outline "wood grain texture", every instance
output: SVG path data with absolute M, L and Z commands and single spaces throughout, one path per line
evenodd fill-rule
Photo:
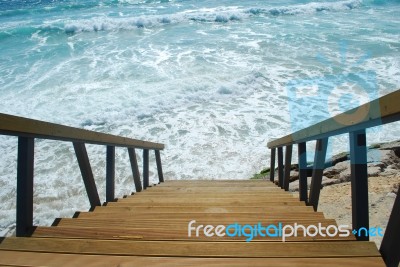
M 0 245 L 0 250 L 30 251 L 45 252 L 68 253 L 88 254 L 111 255 L 152 256 L 199 257 L 229 257 L 238 258 L 247 257 L 251 258 L 288 257 L 307 257 L 311 258 L 328 257 L 360 257 L 365 256 L 374 257 L 381 256 L 374 243 L 370 242 L 357 241 L 313 242 L 217 242 L 213 241 L 207 242 L 173 241 L 144 241 L 120 240 L 67 239 L 57 238 L 15 238 L 11 237 L 4 240 Z
M 139 228 L 129 228 L 121 226 L 120 228 L 100 227 L 38 227 L 32 235 L 34 237 L 47 237 L 70 238 L 110 239 L 146 240 L 176 240 L 199 241 L 244 241 L 247 237 L 241 236 L 231 237 L 227 236 L 221 237 L 216 236 L 208 237 L 201 235 L 188 237 L 188 232 L 187 225 L 184 225 L 172 227 L 164 227 L 160 226 L 156 228 L 149 225 L 147 227 Z M 293 236 L 286 238 L 286 242 L 313 241 L 320 241 L 335 240 L 339 241 L 350 240 L 356 241 L 355 237 L 351 235 L 347 237 L 330 237 L 318 235 L 314 237 L 305 236 L 303 231 L 300 230 L 297 237 Z M 256 236 L 251 242 L 282 242 L 282 237 L 268 237 Z M 307 227 L 310 223 L 303 224 Z
M 0 242 L 0 265 L 21 266 L 202 266 L 385 266 L 374 243 L 356 241 L 354 236 L 342 237 L 328 237 L 318 234 L 314 237 L 305 237 L 303 231 L 299 230 L 297 236 L 288 237 L 284 243 L 281 237 L 264 237 L 256 234 L 251 242 L 246 242 L 246 235 L 250 235 L 250 229 L 245 230 L 241 236 L 208 237 L 201 233 L 197 236 L 194 229 L 188 236 L 188 223 L 195 219 L 194 227 L 201 225 L 227 225 L 236 223 L 254 225 L 260 223 L 264 227 L 270 224 L 293 225 L 297 223 L 305 226 L 322 224 L 320 226 L 337 225 L 335 220 L 325 218 L 322 212 L 315 212 L 291 194 L 275 187 L 271 187 L 262 181 L 236 181 L 230 186 L 228 181 L 186 181 L 181 183 L 176 181 L 167 186 L 159 185 L 150 188 L 133 196 L 109 203 L 105 206 L 97 207 L 92 212 L 79 212 L 72 218 L 57 219 L 53 227 L 37 227 L 30 238 L 6 238 Z
M 35 266 L 74 267 L 79 266 L 92 267 L 129 267 L 133 266 L 176 267 L 201 266 L 216 267 L 228 266 L 233 267 L 246 267 L 250 266 L 257 267 L 273 266 L 280 267 L 346 267 L 350 266 L 355 267 L 366 267 L 364 266 L 375 267 L 384 266 L 381 257 L 336 258 L 214 258 L 158 257 L 122 256 L 87 255 L 77 254 L 43 253 L 22 252 L 10 251 L 0 251 L 0 264 L 15 266 Z
M 162 144 L 134 139 L 118 136 L 86 130 L 58 124 L 25 118 L 6 114 L 0 113 L 0 134 L 31 137 L 58 140 L 95 144 L 117 146 L 160 150 L 164 149 L 164 145 Z

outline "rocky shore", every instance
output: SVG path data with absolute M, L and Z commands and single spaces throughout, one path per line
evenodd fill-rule
M 400 140 L 393 142 L 373 145 L 368 148 L 368 174 L 370 223 L 370 227 L 380 227 L 385 230 L 400 183 Z M 348 153 L 342 153 L 335 156 L 330 160 L 331 166 L 324 169 L 318 210 L 324 212 L 325 216 L 336 220 L 338 224 L 346 224 L 351 225 L 351 205 L 350 162 Z M 293 165 L 291 173 L 289 190 L 296 194 L 299 185 L 297 165 Z M 254 177 L 269 179 L 269 170 L 267 169 Z M 379 247 L 381 243 L 382 237 L 371 237 L 371 240 Z M 308 187 L 311 182 L 311 177 L 308 177 Z

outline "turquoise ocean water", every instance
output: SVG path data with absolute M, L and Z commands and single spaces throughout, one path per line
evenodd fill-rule
M 29 117 L 104 132 L 165 143 L 167 149 L 162 153 L 166 179 L 226 178 L 231 179 L 247 178 L 269 163 L 266 141 L 400 88 L 400 1 L 391 0 L 297 1 L 255 1 L 163 0 L 159 1 L 115 0 L 104 1 L 44 0 L 10 1 L 0 0 L 0 112 Z M 36 144 L 35 167 L 35 223 L 48 224 L 57 216 L 69 216 L 78 208 L 86 209 L 88 204 L 71 143 L 38 140 Z M 0 198 L 2 205 L 0 213 L 0 231 L 6 232 L 14 227 L 15 209 L 16 138 L 0 137 Z M 126 151 L 117 149 L 117 194 L 132 192 L 133 185 Z M 104 200 L 105 147 L 87 146 L 102 199 Z M 370 142 L 398 139 L 398 124 L 372 131 Z M 340 137 L 333 140 L 333 151 L 347 150 L 347 143 Z M 296 98 L 308 96 L 307 109 L 301 114 Z M 288 84 L 295 84 L 300 93 L 291 98 Z M 155 168 L 151 168 L 151 179 L 156 181 Z M 313 98 L 320 90 L 324 96 Z

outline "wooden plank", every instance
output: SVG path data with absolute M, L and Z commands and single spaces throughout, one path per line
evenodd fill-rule
M 245 202 L 233 201 L 221 203 L 213 203 L 212 201 L 208 203 L 200 202 L 195 203 L 193 202 L 188 203 L 183 202 L 175 203 L 177 202 L 165 203 L 159 202 L 155 203 L 139 202 L 108 202 L 106 206 L 131 206 L 133 205 L 139 207 L 148 207 L 157 206 L 162 207 L 179 205 L 183 207 L 189 206 L 208 207 L 221 207 L 229 205 L 234 205 L 239 207 L 246 206 L 262 207 L 263 206 L 305 206 L 305 202 L 287 201 L 274 201 L 272 200 L 267 202 L 263 201 Z
M 272 148 L 291 144 L 305 142 L 325 138 L 332 136 L 351 132 L 400 120 L 400 106 L 398 103 L 398 99 L 400 99 L 400 89 L 372 101 L 323 121 L 306 128 L 267 143 L 268 148 Z
M 189 192 L 185 191 L 177 193 L 172 191 L 168 191 L 164 192 L 154 191 L 148 192 L 146 191 L 139 194 L 128 195 L 125 199 L 135 199 L 139 198 L 143 199 L 156 198 L 218 198 L 230 198 L 253 199 L 263 199 L 282 198 L 298 201 L 297 194 L 294 194 L 281 191 L 265 193 L 266 192 L 246 192 L 240 193 L 239 191 L 231 192 L 228 191 L 222 192 L 219 189 L 214 191 L 205 191 Z
M 258 203 L 260 204 L 279 203 L 284 203 L 284 202 L 288 203 L 292 202 L 298 204 L 299 204 L 298 200 L 293 198 L 287 198 L 265 199 L 259 199 L 255 198 L 249 199 L 238 199 L 216 198 L 191 198 L 193 199 L 178 198 L 172 199 L 168 198 L 164 199 L 158 198 L 125 198 L 121 199 L 118 199 L 118 202 L 123 203 L 142 203 L 151 205 L 156 203 L 161 205 L 172 204 L 176 204 L 180 203 L 192 205 L 201 204 L 206 204 L 210 205 L 217 204 L 221 205 L 222 204 L 226 205 L 227 204 L 234 205 Z
M 36 120 L 0 113 L 0 134 L 9 135 L 30 137 L 77 142 L 104 145 L 149 149 L 155 149 L 160 150 L 164 149 L 164 145 L 162 144 L 150 142 L 118 136 L 81 129 L 47 122 Z
M 255 200 L 266 201 L 270 200 L 289 201 L 298 201 L 298 199 L 290 195 L 245 195 L 241 196 L 236 194 L 227 195 L 223 194 L 183 194 L 175 195 L 171 194 L 164 196 L 161 194 L 159 195 L 129 195 L 124 198 L 119 199 L 120 202 L 126 201 L 131 202 L 129 201 L 134 201 L 139 199 L 144 201 L 148 200 L 150 201 L 155 200 L 153 201 L 171 200 L 183 200 L 181 201 L 189 200 L 189 201 L 195 198 L 196 200 L 213 199 L 226 201 L 231 200 L 240 200 L 244 201 L 248 200 L 251 201 Z
M 273 184 L 265 182 L 259 183 L 254 182 L 238 183 L 231 183 L 227 182 L 215 183 L 213 182 L 212 184 L 206 183 L 192 183 L 194 182 L 188 183 L 181 182 L 177 183 L 172 183 L 172 184 L 168 182 L 169 183 L 165 183 L 157 185 L 157 188 L 163 188 L 168 187 L 175 188 L 179 188 L 183 187 L 188 188 L 197 188 L 201 187 L 212 188 L 222 187 L 233 188 L 247 187 L 256 188 L 265 188 L 272 189 L 272 191 L 278 191 L 279 189 L 275 187 L 274 186 Z
M 228 217 L 233 220 L 243 218 L 254 219 L 254 220 L 262 218 L 297 218 L 324 219 L 324 216 L 322 212 L 305 212 L 293 211 L 289 212 L 285 211 L 276 212 L 269 214 L 262 214 L 254 212 L 226 213 L 203 213 L 197 212 L 177 213 L 173 212 L 167 213 L 168 212 L 159 213 L 155 212 L 137 213 L 105 213 L 83 212 L 78 213 L 74 218 L 100 219 L 99 218 L 105 219 L 109 218 L 134 219 L 181 219 L 200 218 L 204 219 L 219 218 Z
M 175 227 L 155 228 L 130 228 L 86 227 L 37 227 L 31 236 L 36 237 L 47 237 L 70 238 L 112 239 L 146 240 L 173 240 L 210 241 L 233 241 L 244 240 L 247 238 L 243 236 L 237 236 L 233 237 L 225 236 L 221 237 L 217 236 L 207 237 L 204 235 L 194 236 L 188 237 L 188 231 L 187 227 L 183 227 L 179 228 Z M 305 237 L 303 231 L 299 229 L 298 236 L 287 237 L 285 242 L 316 241 L 342 241 L 349 240 L 356 241 L 354 235 L 350 235 L 347 237 L 341 237 L 337 236 L 331 237 L 318 235 L 314 237 L 308 236 Z M 271 237 L 267 236 L 263 237 L 258 235 L 253 238 L 252 242 L 260 241 L 267 242 L 282 242 L 282 237 Z M 249 233 L 249 228 L 245 233 Z M 311 224 L 305 224 L 306 227 Z
M 274 187 L 274 186 L 270 184 L 267 180 L 263 179 L 249 179 L 245 180 L 229 179 L 218 179 L 216 180 L 210 179 L 206 180 L 168 180 L 168 183 L 162 184 L 159 185 L 165 187 L 170 186 L 174 186 L 185 185 L 185 186 L 189 184 L 196 186 L 196 185 L 200 185 L 217 186 L 221 184 L 226 184 L 234 186 L 239 186 L 243 184 L 248 184 L 253 186 Z
M 92 211 L 95 213 L 134 213 L 155 212 L 159 213 L 166 212 L 182 213 L 183 212 L 196 212 L 219 213 L 242 212 L 246 212 L 250 211 L 260 213 L 270 213 L 284 211 L 289 211 L 287 212 L 296 211 L 313 211 L 313 208 L 309 206 L 288 206 L 284 207 L 278 206 L 254 207 L 247 206 L 237 207 L 224 206 L 218 207 L 180 206 L 166 206 L 162 207 L 154 206 L 141 207 L 131 206 L 98 206 Z
M 318 225 L 318 223 L 322 223 L 322 225 L 336 225 L 335 220 L 327 219 L 322 220 L 318 219 L 287 218 L 277 219 L 267 219 L 263 218 L 255 220 L 251 219 L 232 220 L 228 218 L 216 219 L 200 220 L 196 218 L 186 219 L 166 219 L 162 220 L 156 219 L 138 219 L 134 220 L 112 219 L 95 219 L 64 218 L 57 220 L 57 226 L 76 227 L 97 227 L 120 228 L 146 228 L 151 227 L 155 228 L 162 227 L 172 227 L 177 228 L 184 227 L 188 228 L 188 223 L 192 220 L 196 220 L 197 224 L 210 225 L 216 225 L 223 224 L 228 225 L 233 223 L 250 224 L 255 224 L 259 223 L 266 224 L 277 224 L 282 223 L 283 225 L 296 223 L 300 224 L 304 224 L 308 223 Z
M 0 245 L 0 250 L 30 251 L 45 252 L 92 254 L 115 255 L 150 256 L 175 256 L 208 257 L 232 257 L 236 258 L 245 257 L 256 257 L 260 258 L 277 257 L 307 257 L 311 258 L 328 257 L 356 257 L 369 256 L 376 257 L 381 256 L 373 242 L 356 241 L 318 242 L 220 242 L 160 241 L 107 240 L 77 239 L 43 238 L 14 238 L 10 237 L 3 240 Z
M 222 190 L 222 192 L 231 190 L 234 192 L 238 192 L 240 189 L 245 190 L 244 193 L 248 193 L 248 190 L 258 192 L 267 192 L 276 193 L 280 192 L 283 193 L 285 191 L 275 186 L 274 187 L 254 186 L 247 184 L 231 186 L 223 184 L 218 184 L 214 186 L 207 186 L 203 184 L 193 185 L 189 184 L 185 186 L 184 185 L 178 186 L 180 185 L 172 186 L 162 186 L 165 184 L 161 184 L 153 187 L 145 192 L 171 192 L 178 191 L 184 189 L 194 190 L 201 191 L 217 191 Z
M 335 258 L 198 258 L 176 257 L 151 257 L 129 256 L 114 256 L 92 255 L 72 254 L 50 253 L 38 253 L 10 251 L 0 251 L 0 264 L 6 265 L 29 266 L 44 266 L 65 267 L 69 266 L 73 267 L 80 266 L 93 267 L 91 266 L 102 267 L 136 266 L 171 267 L 203 266 L 214 267 L 230 266 L 231 267 L 245 267 L 249 266 L 258 267 L 272 266 L 281 267 L 292 267 L 296 266 L 309 267 L 317 267 L 321 266 L 328 267 L 363 267 L 367 266 L 372 267 L 383 267 L 384 265 L 380 257 Z

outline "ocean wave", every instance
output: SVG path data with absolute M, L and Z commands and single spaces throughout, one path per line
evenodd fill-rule
M 240 21 L 251 16 L 263 15 L 271 16 L 311 14 L 309 13 L 321 12 L 350 10 L 361 6 L 361 0 L 348 0 L 350 1 L 330 2 L 314 2 L 302 5 L 295 5 L 287 7 L 281 7 L 265 9 L 261 8 L 255 8 L 245 9 L 237 7 L 224 8 L 220 7 L 216 8 L 206 8 L 195 10 L 184 11 L 179 13 L 160 16 L 161 15 L 151 15 L 134 18 L 114 18 L 104 17 L 73 21 L 66 23 L 65 28 L 65 32 L 69 34 L 80 32 L 84 32 L 118 30 L 130 30 L 138 28 L 148 28 L 170 24 L 184 23 L 190 21 L 205 23 L 224 23 Z
M 254 15 L 273 15 L 271 16 L 289 15 L 310 14 L 318 12 L 327 11 L 337 11 L 350 10 L 358 7 L 362 4 L 362 0 L 349 0 L 351 1 L 327 2 L 313 2 L 306 4 L 289 6 L 285 7 L 270 8 L 264 9 L 266 8 L 250 8 L 247 12 Z
M 62 1 L 35 1 L 31 3 L 23 1 L 7 1 L 7 4 L 0 4 L 0 18 L 4 17 L 5 18 L 25 15 L 30 14 L 30 15 L 41 14 L 48 14 L 54 12 L 62 12 L 72 10 L 79 10 L 90 9 L 101 6 L 112 6 L 112 2 L 106 3 L 97 2 L 93 1 L 80 2 Z
M 46 25 L 32 26 L 23 26 L 19 29 L 12 29 L 16 34 L 23 33 L 31 34 L 37 32 L 46 33 L 50 32 L 72 34 L 83 32 L 114 31 L 125 30 L 132 30 L 140 28 L 148 28 L 161 27 L 167 24 L 175 24 L 195 22 L 202 23 L 221 23 L 238 22 L 253 16 L 274 16 L 297 15 L 307 14 L 319 12 L 334 12 L 354 9 L 361 5 L 361 0 L 348 0 L 336 2 L 312 2 L 307 4 L 277 7 L 271 8 L 252 8 L 230 7 L 203 8 L 199 9 L 182 11 L 174 14 L 156 15 L 145 15 L 134 17 L 112 17 L 104 15 L 87 19 L 68 20 L 64 21 L 56 20 L 53 22 L 46 22 Z M 75 8 L 91 7 L 94 5 L 76 5 Z M 139 2 L 133 1 L 123 0 L 122 2 Z M 15 14 L 23 11 L 14 10 Z M 67 8 L 69 5 L 65 5 L 61 8 Z M 7 15 L 7 12 L 2 14 Z

